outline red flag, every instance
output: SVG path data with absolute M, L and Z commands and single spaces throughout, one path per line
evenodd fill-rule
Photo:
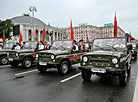
M 19 43 L 20 45 L 23 40 L 21 30 L 20 33 Z
M 46 35 L 45 26 L 44 26 L 42 38 L 42 42 L 46 41 L 45 40 Z
M 70 40 L 74 40 L 73 32 L 72 23 L 72 19 L 70 23 L 71 24 L 70 33 Z
M 37 36 L 36 41 L 38 41 L 38 37 Z
M 89 39 L 87 34 L 87 42 L 89 45 Z
M 118 30 L 116 17 L 116 13 L 115 12 L 114 24 L 114 37 L 117 37 L 117 30 Z
M 134 40 L 136 38 L 131 38 L 131 31 L 130 34 L 129 38 L 130 40 Z
M 6 43 L 6 40 L 4 32 L 3 35 L 3 47 Z

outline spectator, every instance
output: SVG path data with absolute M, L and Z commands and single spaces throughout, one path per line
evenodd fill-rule
M 83 50 L 83 45 L 82 47 L 83 42 L 82 38 L 79 42 L 79 49 L 82 50 Z
M 2 50 L 2 45 L 0 45 L 0 50 Z
M 46 48 L 44 49 L 50 49 L 51 46 L 49 42 L 48 41 Z
M 16 43 L 16 47 L 15 48 L 16 50 L 20 50 L 21 48 L 19 44 L 20 43 Z

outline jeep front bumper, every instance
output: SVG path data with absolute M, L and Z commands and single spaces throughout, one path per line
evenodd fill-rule
M 50 68 L 58 68 L 60 65 L 60 63 L 52 63 L 42 62 L 38 62 L 39 67 L 40 66 L 44 66 Z
M 107 75 L 112 75 L 116 76 L 123 75 L 124 74 L 126 70 L 124 69 L 114 69 L 116 70 L 109 69 L 95 68 L 89 68 L 83 67 L 79 67 L 78 66 L 79 70 L 88 71 L 92 73 L 92 74 L 96 74 Z M 99 69 L 99 70 L 98 71 L 98 69 Z

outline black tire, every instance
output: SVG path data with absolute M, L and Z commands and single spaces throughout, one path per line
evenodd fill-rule
M 66 75 L 69 71 L 70 67 L 69 69 L 70 66 L 68 62 L 67 61 L 63 61 L 60 65 L 60 67 L 58 69 L 58 73 L 61 75 Z
M 134 58 L 134 61 L 138 60 L 137 59 L 136 55 Z
M 91 72 L 85 71 L 82 70 L 81 74 L 83 79 L 85 80 L 83 81 L 90 81 L 92 75 Z
M 47 69 L 46 66 L 44 66 L 37 64 L 37 69 L 41 72 L 46 72 Z
M 128 73 L 129 77 L 131 73 L 131 65 L 130 67 L 127 73 Z
M 32 59 L 30 58 L 25 58 L 22 63 L 22 66 L 25 68 L 30 68 L 32 65 Z
M 0 59 L 0 64 L 4 65 L 8 64 L 8 60 L 6 56 L 2 56 Z
M 17 67 L 19 63 L 12 61 L 14 62 L 10 62 L 10 65 L 13 67 Z
M 126 86 L 128 79 L 128 74 L 126 70 L 124 74 L 119 76 L 119 82 L 121 86 Z

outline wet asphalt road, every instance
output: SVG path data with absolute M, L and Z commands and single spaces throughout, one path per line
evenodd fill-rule
M 131 74 L 128 83 L 126 87 L 119 86 L 118 77 L 113 77 L 105 76 L 99 77 L 95 75 L 93 75 L 90 82 L 84 82 L 80 75 L 76 77 L 62 83 L 60 81 L 77 74 L 81 72 L 77 69 L 77 65 L 73 65 L 73 70 L 65 76 L 60 76 L 57 71 L 57 69 L 50 69 L 45 73 L 40 73 L 39 71 L 35 70 L 37 68 L 34 66 L 29 69 L 25 69 L 21 67 L 20 66 L 15 68 L 16 67 L 6 66 L 0 66 L 0 102 L 132 102 L 134 93 L 136 80 L 138 71 L 137 69 L 138 63 L 138 61 L 132 61 Z M 22 74 L 20 75 L 16 75 L 19 73 L 23 73 L 21 72 L 27 72 L 27 73 Z M 31 71 L 33 72 L 28 72 L 26 71 Z

